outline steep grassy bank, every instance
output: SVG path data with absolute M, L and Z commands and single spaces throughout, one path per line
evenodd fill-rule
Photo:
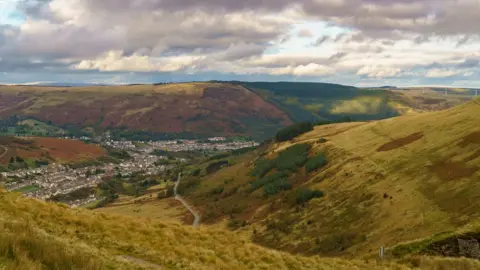
M 16 194 L 2 192 L 0 194 L 0 265 L 12 269 L 137 269 L 161 267 L 165 269 L 387 269 L 407 269 L 394 263 L 378 264 L 374 261 L 352 261 L 337 259 L 325 259 L 318 257 L 303 257 L 265 249 L 252 243 L 240 235 L 227 231 L 202 228 L 198 230 L 176 224 L 158 222 L 146 219 L 134 219 L 91 212 L 87 210 L 67 208 L 63 206 L 29 199 L 25 199 Z
M 234 229 L 242 228 L 252 232 L 254 241 L 265 246 L 297 253 L 348 256 L 358 257 L 377 251 L 381 246 L 392 247 L 403 242 L 427 237 L 447 231 L 451 231 L 478 220 L 480 215 L 475 206 L 480 196 L 480 138 L 479 101 L 472 102 L 444 111 L 410 115 L 374 122 L 360 122 L 318 126 L 314 130 L 289 141 L 272 145 L 267 151 L 253 152 L 234 161 L 218 172 L 201 177 L 192 177 L 188 180 L 191 184 L 186 193 L 187 197 L 204 212 L 204 221 L 215 222 L 227 218 Z M 287 174 L 277 174 L 288 168 L 277 159 L 293 145 L 309 145 L 308 156 L 302 160 L 303 153 L 290 160 L 299 160 Z M 312 171 L 307 169 L 304 162 L 320 154 L 324 154 L 327 163 Z M 279 183 L 277 191 L 272 195 L 265 192 L 267 184 L 252 191 L 254 183 Z M 316 196 L 306 201 L 296 199 L 304 189 L 321 192 L 322 196 Z

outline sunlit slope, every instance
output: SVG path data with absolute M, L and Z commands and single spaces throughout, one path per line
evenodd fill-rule
M 23 198 L 18 195 L 0 192 L 0 268 L 15 269 L 164 269 L 391 269 L 406 269 L 392 264 L 377 265 L 373 262 L 351 261 L 336 259 L 324 259 L 317 257 L 301 257 L 262 248 L 235 234 L 226 231 L 202 229 L 197 230 L 177 224 L 164 223 L 141 219 L 131 219 L 123 217 L 94 213 L 87 210 L 71 209 L 61 206 Z
M 327 196 L 321 200 L 314 200 L 301 214 L 291 213 L 294 217 L 301 220 L 293 225 L 295 233 L 288 235 L 282 241 L 290 244 L 289 240 L 303 244 L 308 241 L 304 237 L 319 237 L 319 244 L 323 241 L 346 242 L 338 245 L 338 250 L 320 249 L 325 253 L 340 252 L 344 249 L 351 253 L 358 254 L 375 250 L 382 245 L 393 245 L 400 242 L 430 235 L 459 227 L 479 218 L 480 214 L 476 205 L 480 197 L 480 104 L 474 101 L 455 108 L 439 112 L 405 116 L 376 122 L 343 124 L 318 127 L 313 131 L 296 139 L 297 142 L 313 142 L 318 151 L 325 151 L 329 159 L 329 164 L 325 170 L 310 176 L 307 185 L 313 186 L 326 192 Z M 286 244 L 287 249 L 302 251 L 314 251 L 316 247 Z M 260 241 L 274 244 L 273 232 L 267 232 Z M 301 225 L 308 220 L 313 220 L 315 225 L 309 226 Z M 329 141 L 323 144 L 315 143 L 322 137 Z
M 376 252 L 382 246 L 391 247 L 399 243 L 425 237 L 438 233 L 456 229 L 480 218 L 476 204 L 480 197 L 480 106 L 478 102 L 472 102 L 446 111 L 410 115 L 374 122 L 357 122 L 318 126 L 312 131 L 285 143 L 274 144 L 265 151 L 260 149 L 230 162 L 230 166 L 199 179 L 193 178 L 185 180 L 192 187 L 186 190 L 186 197 L 202 210 L 204 222 L 216 222 L 224 218 L 228 219 L 233 228 L 241 227 L 253 231 L 253 240 L 262 245 L 295 253 L 352 256 L 359 257 Z M 251 174 L 257 160 L 268 158 L 273 159 L 291 146 L 310 144 L 309 157 L 323 152 L 329 161 L 323 168 L 308 174 L 303 166 L 288 176 L 290 187 L 272 196 L 264 193 L 265 189 L 251 190 L 256 179 Z M 312 199 L 307 203 L 295 203 L 298 192 L 305 188 L 322 191 L 326 196 Z M 268 172 L 267 177 L 275 175 L 279 169 Z
M 377 120 L 410 113 L 444 110 L 470 101 L 474 93 L 469 91 L 458 95 L 452 88 L 447 96 L 431 90 L 417 89 L 409 89 L 405 91 L 376 89 L 360 89 L 354 87 L 334 84 L 316 83 L 282 82 L 251 82 L 242 84 L 253 91 L 259 93 L 262 97 L 288 113 L 295 122 L 303 121 L 324 120 L 336 121 L 347 118 L 357 120 Z

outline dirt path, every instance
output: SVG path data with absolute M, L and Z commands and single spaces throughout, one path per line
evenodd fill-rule
M 194 228 L 198 228 L 200 223 L 200 214 L 196 211 L 179 195 L 177 191 L 181 180 L 181 173 L 179 173 L 178 176 L 177 181 L 174 187 L 174 191 L 175 199 L 181 202 L 185 208 L 187 208 L 190 213 L 194 216 L 194 220 L 193 224 Z
M 0 148 L 1 148 L 5 151 L 0 155 L 0 159 L 2 159 L 8 152 L 8 148 L 4 146 L 0 146 Z
M 137 258 L 125 255 L 120 255 L 122 256 L 117 256 L 117 260 L 118 259 L 122 261 L 127 261 L 134 264 L 139 266 L 143 268 L 150 269 L 163 269 L 162 267 L 156 264 L 151 263 L 147 261 Z

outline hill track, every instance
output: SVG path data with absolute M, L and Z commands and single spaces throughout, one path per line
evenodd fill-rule
M 186 209 L 194 216 L 194 220 L 193 224 L 194 228 L 198 228 L 200 223 L 200 214 L 196 211 L 179 195 L 177 190 L 181 180 L 181 172 L 180 174 L 179 172 L 177 181 L 175 185 L 174 190 L 175 199 L 181 202 Z
M 8 148 L 4 146 L 0 146 L 0 148 L 1 148 L 5 151 L 1 154 L 0 155 L 0 159 L 2 159 L 8 152 Z

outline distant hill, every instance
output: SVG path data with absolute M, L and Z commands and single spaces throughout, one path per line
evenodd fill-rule
M 62 163 L 74 163 L 92 160 L 108 155 L 106 150 L 99 146 L 85 143 L 81 141 L 51 138 L 33 137 L 26 138 L 10 137 L 0 137 L 0 171 L 17 169 L 27 167 L 35 167 L 35 162 L 41 161 L 46 162 L 46 164 L 55 162 Z
M 348 86 L 318 83 L 299 83 L 281 82 L 277 83 L 223 82 L 199 82 L 193 83 L 143 85 L 70 87 L 52 86 L 0 86 L 0 120 L 16 116 L 37 121 L 37 127 L 43 126 L 42 130 L 49 133 L 62 130 L 79 135 L 93 131 L 100 132 L 109 130 L 116 136 L 137 140 L 149 139 L 186 138 L 194 138 L 212 136 L 249 136 L 259 141 L 272 137 L 277 130 L 294 122 L 307 121 L 336 121 L 340 119 L 349 118 L 357 121 L 383 119 L 417 111 L 425 111 L 443 109 L 465 102 L 470 96 L 442 96 L 434 92 L 425 95 L 414 91 L 366 90 Z
M 226 218 L 231 229 L 252 230 L 254 242 L 270 247 L 296 253 L 336 256 L 368 256 L 375 253 L 381 245 L 391 248 L 403 242 L 433 237 L 427 241 L 404 246 L 401 253 L 417 252 L 440 239 L 444 240 L 446 248 L 456 248 L 438 235 L 469 227 L 471 237 L 480 243 L 478 222 L 480 218 L 480 213 L 475 206 L 480 194 L 480 116 L 480 99 L 447 110 L 407 115 L 381 121 L 344 123 L 318 126 L 312 131 L 304 134 L 291 141 L 266 145 L 241 157 L 227 156 L 189 168 L 202 170 L 199 177 L 191 176 L 185 180 L 183 191 L 187 198 L 203 212 L 203 222 L 217 223 Z M 228 166 L 213 173 L 206 169 L 223 160 L 228 160 Z

